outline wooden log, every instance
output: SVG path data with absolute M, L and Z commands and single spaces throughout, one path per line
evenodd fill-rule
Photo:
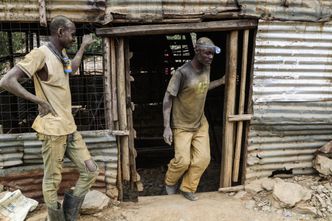
M 110 69 L 111 73 L 111 87 L 112 103 L 112 107 L 113 121 L 118 121 L 118 111 L 117 106 L 118 108 L 117 99 L 117 86 L 116 67 L 116 57 L 115 42 L 114 38 L 111 38 L 110 41 L 111 60 L 111 65 Z
M 130 26 L 112 27 L 104 28 L 100 28 L 96 30 L 96 34 L 100 36 L 132 36 L 147 35 L 170 34 L 178 33 L 197 32 L 225 31 L 231 31 L 243 29 L 256 28 L 257 26 L 257 20 L 227 20 L 225 21 L 216 21 L 193 23 L 171 24 L 142 25 Z
M 125 50 L 125 63 L 126 83 L 126 89 L 127 95 L 126 93 L 127 109 L 128 125 L 129 135 L 128 140 L 129 138 L 129 159 L 130 167 L 131 181 L 133 182 L 137 182 L 136 162 L 135 159 L 137 154 L 134 145 L 134 135 L 133 120 L 132 111 L 133 113 L 131 102 L 131 85 L 130 64 L 130 59 L 131 57 L 129 49 L 129 43 L 127 39 L 124 46 Z
M 228 116 L 228 121 L 233 122 L 249 121 L 252 119 L 253 115 L 252 114 L 240 114 L 238 115 L 232 115 Z M 243 109 L 242 112 L 243 113 Z
M 39 2 L 39 11 L 40 21 L 40 25 L 43 27 L 47 27 L 46 9 L 46 7 L 45 0 L 41 0 L 37 1 Z
M 249 48 L 253 48 L 252 49 L 249 54 L 251 55 L 250 58 L 250 66 L 249 79 L 249 88 L 248 103 L 246 111 L 246 113 L 251 114 L 253 114 L 253 101 L 252 97 L 253 93 L 253 86 L 252 88 L 253 82 L 253 75 L 254 69 L 255 57 L 256 39 L 257 29 L 249 31 L 249 36 L 252 35 L 252 46 Z M 247 121 L 245 124 L 245 128 L 244 130 L 245 132 L 243 136 L 247 139 L 245 141 L 244 148 L 242 149 L 247 150 L 242 152 L 242 161 L 244 162 L 242 165 L 241 183 L 243 184 L 245 182 L 246 178 L 246 172 L 248 149 L 249 143 L 248 136 L 250 128 L 250 125 Z
M 124 49 L 124 41 L 122 38 L 118 39 L 118 44 L 116 48 L 116 53 L 117 75 L 118 99 L 119 129 L 122 130 L 127 130 L 127 123 L 126 100 L 126 87 L 125 72 Z M 120 136 L 121 153 L 122 175 L 122 179 L 125 181 L 129 181 L 130 179 L 129 156 L 128 137 L 129 136 L 122 136 L 121 138 Z
M 238 185 L 240 186 L 235 186 L 229 187 L 219 188 L 218 191 L 221 192 L 225 193 L 229 192 L 233 192 L 240 191 L 245 189 L 245 186 L 243 185 Z
M 238 116 L 242 116 L 242 120 L 243 120 L 245 116 L 252 118 L 252 114 L 248 115 L 244 115 L 245 95 L 246 86 L 247 70 L 248 45 L 249 37 L 249 30 L 245 30 L 243 34 L 243 43 L 242 58 L 241 77 L 240 88 L 239 103 L 238 112 Z M 236 141 L 234 157 L 233 172 L 233 182 L 238 182 L 239 174 L 239 169 L 241 153 L 242 141 L 243 126 L 243 122 L 239 121 L 237 126 Z
M 225 112 L 225 116 L 234 115 L 235 109 L 236 85 L 237 67 L 238 35 L 238 31 L 232 31 L 228 36 L 228 51 L 227 56 L 228 67 L 226 73 L 226 87 Z M 234 131 L 235 126 L 234 122 L 229 122 L 231 121 L 226 120 L 224 124 L 224 135 L 222 151 L 222 163 L 220 179 L 220 187 L 227 187 L 231 186 L 232 174 L 234 139 Z
M 105 54 L 104 59 L 105 70 L 104 75 L 104 98 L 105 114 L 106 126 L 107 128 L 112 130 L 113 128 L 113 117 L 112 110 L 113 110 L 112 106 L 112 102 L 111 83 L 112 79 L 111 78 L 111 56 L 110 39 L 108 38 L 103 38 Z

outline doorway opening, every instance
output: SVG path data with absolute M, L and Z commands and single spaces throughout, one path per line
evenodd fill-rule
M 225 76 L 225 84 L 208 92 L 205 107 L 205 114 L 210 125 L 209 130 L 211 154 L 211 162 L 209 167 L 203 175 L 197 192 L 216 191 L 220 187 L 230 186 L 244 182 L 248 122 L 251 118 L 251 88 L 252 82 L 251 78 L 257 20 L 227 20 L 196 23 L 125 26 L 99 29 L 96 34 L 108 37 L 111 57 L 110 73 L 116 73 L 117 85 L 112 85 L 118 92 L 118 101 L 113 101 L 111 106 L 120 107 L 121 116 L 125 115 L 125 106 L 131 115 L 127 116 L 130 133 L 129 138 L 129 150 L 133 145 L 137 152 L 137 158 L 133 160 L 134 151 L 129 152 L 130 169 L 128 165 L 127 141 L 120 142 L 120 152 L 123 160 L 121 170 L 125 177 L 121 180 L 136 182 L 137 176 L 132 171 L 137 170 L 140 176 L 138 176 L 144 187 L 140 195 L 161 195 L 166 194 L 164 188 L 164 176 L 167 169 L 167 165 L 174 154 L 174 149 L 163 142 L 163 117 L 162 104 L 164 95 L 173 71 L 194 57 L 194 46 L 197 39 L 201 37 L 208 37 L 221 49 L 221 53 L 215 56 L 211 65 L 210 82 Z M 124 92 L 123 76 L 126 76 L 126 92 Z M 125 129 L 126 122 L 119 126 L 120 130 Z M 113 74 L 110 79 L 116 79 Z M 122 102 L 121 106 L 115 103 Z M 120 90 L 115 88 L 120 86 Z
M 134 80 L 131 84 L 131 95 L 132 101 L 135 105 L 135 110 L 133 113 L 133 126 L 136 132 L 135 147 L 137 151 L 136 166 L 137 170 L 141 177 L 145 189 L 139 194 L 143 196 L 150 195 L 162 195 L 166 194 L 164 187 L 164 177 L 167 170 L 167 165 L 174 155 L 174 151 L 173 147 L 166 144 L 163 139 L 163 119 L 162 104 L 164 95 L 169 81 L 174 70 L 191 60 L 194 56 L 194 46 L 197 39 L 201 37 L 208 37 L 221 49 L 221 53 L 215 55 L 211 68 L 210 82 L 225 76 L 227 69 L 227 40 L 228 32 L 213 32 L 195 33 L 191 33 L 168 35 L 160 35 L 133 37 L 128 38 L 129 49 L 132 54 L 130 61 L 130 72 Z M 209 123 L 209 130 L 211 154 L 211 161 L 209 166 L 202 176 L 197 192 L 217 191 L 220 186 L 220 179 L 222 155 L 224 121 L 225 121 L 224 113 L 225 97 L 225 84 L 208 92 L 205 107 L 205 114 Z M 239 103 L 240 86 L 237 89 L 237 95 L 234 99 L 235 103 Z M 250 87 L 249 83 L 245 89 L 245 93 L 248 101 Z M 237 85 L 240 85 L 240 71 L 237 74 Z M 241 70 L 241 62 L 238 62 L 238 70 Z M 242 41 L 239 41 L 239 48 L 242 48 Z M 241 52 L 239 54 L 239 61 L 241 61 Z M 242 147 L 245 142 L 245 137 L 243 138 Z M 247 101 L 245 109 L 249 108 Z M 247 83 L 251 77 L 248 75 Z M 243 166 L 243 160 L 239 163 Z M 243 182 L 240 178 L 238 183 Z M 242 31 L 239 35 L 243 35 Z

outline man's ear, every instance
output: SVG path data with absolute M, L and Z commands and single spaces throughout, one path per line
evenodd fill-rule
M 64 31 L 63 27 L 59 27 L 61 28 L 58 28 L 57 33 L 58 37 L 62 37 Z

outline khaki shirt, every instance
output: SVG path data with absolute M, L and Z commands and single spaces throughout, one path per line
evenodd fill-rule
M 204 109 L 206 97 L 210 81 L 210 68 L 208 67 L 200 71 L 195 70 L 192 66 L 190 61 L 188 62 L 176 70 L 171 79 L 168 86 L 167 90 L 173 97 L 174 95 L 172 106 L 172 114 L 171 127 L 174 128 L 184 129 L 193 131 L 200 127 L 202 121 L 206 119 L 204 113 Z
M 64 73 L 63 63 L 51 52 L 47 46 L 41 46 L 41 47 L 34 49 L 28 54 L 26 55 L 24 59 L 16 65 L 30 77 L 28 78 L 32 78 L 34 83 L 36 96 L 42 98 L 50 104 L 56 112 L 57 116 L 54 116 L 50 113 L 42 117 L 38 115 L 33 123 L 32 128 L 39 133 L 47 135 L 61 136 L 73 133 L 77 128 L 73 116 L 72 117 L 71 94 L 69 84 L 69 75 Z M 44 67 L 45 65 L 49 73 L 47 81 L 42 81 L 36 73 Z

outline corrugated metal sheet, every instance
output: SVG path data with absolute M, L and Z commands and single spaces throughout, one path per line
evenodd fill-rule
M 50 0 L 46 2 L 46 14 L 48 20 L 57 15 L 63 15 L 69 18 L 75 22 L 103 22 L 105 13 L 106 5 L 106 0 L 78 0 L 72 1 L 68 0 Z M 5 1 L 0 1 L 0 21 L 18 21 L 35 22 L 39 22 L 39 6 L 38 1 L 32 0 L 7 0 Z
M 332 121 L 331 117 L 332 107 L 332 23 L 321 24 L 298 22 L 260 22 L 257 33 L 253 88 L 253 106 L 254 116 L 250 126 L 246 179 L 262 176 L 270 176 L 275 170 L 292 170 L 293 174 L 302 174 L 313 173 L 312 162 L 315 150 L 332 139 Z
M 28 195 L 37 199 L 41 198 L 41 185 L 43 170 L 41 152 L 41 142 L 36 139 L 36 133 L 26 133 L 24 134 L 4 134 L 0 135 L 0 169 L 0 182 L 12 188 L 20 188 L 25 194 L 25 191 Z M 116 141 L 116 138 L 107 131 L 82 131 L 81 133 L 93 158 L 98 164 L 101 170 L 97 182 L 94 187 L 97 188 L 106 190 L 104 186 L 109 185 L 116 186 L 117 174 L 117 160 L 118 153 Z M 64 171 L 63 188 L 70 186 L 76 181 L 77 175 L 76 170 L 72 169 L 73 165 L 66 157 L 65 159 L 65 164 L 67 168 Z M 33 182 L 28 181 L 33 177 Z
M 188 0 L 184 1 L 168 0 L 150 0 L 146 1 L 142 0 L 125 0 L 127 1 L 119 0 L 115 0 L 107 2 L 107 13 L 111 13 L 115 18 L 123 18 L 129 20 L 135 20 L 135 19 L 148 21 L 149 20 L 160 20 L 170 18 L 179 18 L 189 16 L 194 16 L 201 17 L 204 15 L 212 15 L 217 14 L 222 12 L 238 10 L 238 8 L 234 0 Z
M 255 16 L 264 19 L 273 20 L 278 19 L 276 20 L 307 21 L 328 21 L 332 14 L 332 1 L 328 0 L 238 0 L 238 4 L 240 5 L 241 9 L 241 14 Z

